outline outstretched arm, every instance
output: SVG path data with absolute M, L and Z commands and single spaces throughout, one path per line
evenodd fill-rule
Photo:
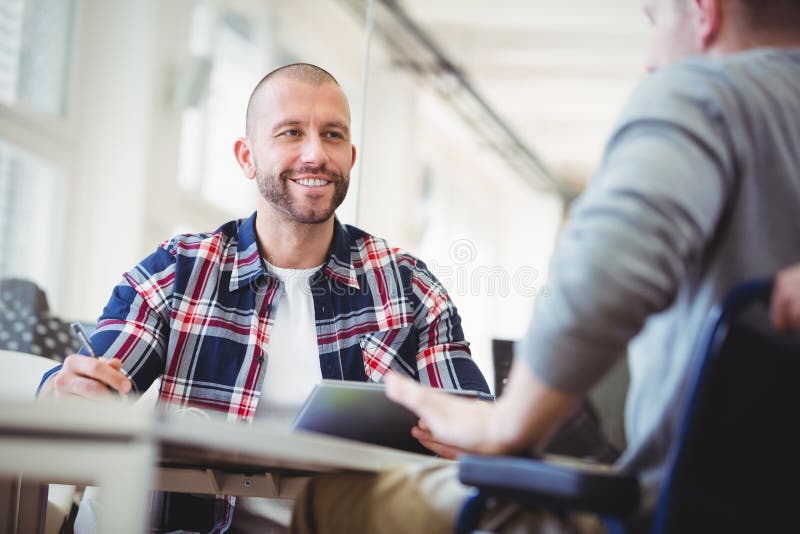
M 483 401 L 465 399 L 423 387 L 413 381 L 392 373 L 386 377 L 388 397 L 403 405 L 420 417 L 420 424 L 414 431 L 418 439 L 433 441 L 446 450 L 487 454 L 502 454 L 522 451 L 545 441 L 580 404 L 582 397 L 561 392 L 549 386 L 536 377 L 522 361 L 515 361 L 508 384 L 504 393 L 494 405 Z

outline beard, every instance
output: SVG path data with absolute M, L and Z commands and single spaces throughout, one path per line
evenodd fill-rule
M 349 175 L 328 171 L 325 166 L 311 167 L 307 166 L 297 169 L 286 170 L 277 175 L 264 172 L 256 164 L 256 179 L 260 193 L 265 200 L 271 205 L 289 216 L 294 222 L 302 224 L 320 224 L 328 221 L 343 201 L 347 193 L 349 185 Z M 307 173 L 325 175 L 330 180 L 334 187 L 334 193 L 329 205 L 316 208 L 307 208 L 299 205 L 289 192 L 289 182 L 293 177 Z

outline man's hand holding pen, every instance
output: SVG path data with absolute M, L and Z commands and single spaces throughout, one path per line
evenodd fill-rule
M 126 395 L 130 392 L 132 385 L 130 381 L 121 371 L 122 362 L 118 359 L 100 357 L 92 346 L 88 337 L 79 323 L 73 323 L 72 330 L 85 348 L 90 357 L 78 354 L 69 355 L 64 361 L 61 370 L 53 376 L 43 385 L 39 398 L 53 398 L 58 399 L 77 396 L 92 399 L 104 399 Z
M 131 382 L 120 370 L 122 363 L 120 359 L 91 358 L 77 353 L 66 358 L 60 371 L 46 383 L 40 396 L 51 396 L 57 399 L 74 396 L 92 399 L 99 399 L 116 397 L 117 395 L 124 396 L 131 390 Z

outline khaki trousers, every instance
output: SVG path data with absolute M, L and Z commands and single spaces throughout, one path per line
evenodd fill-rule
M 336 534 L 343 533 L 451 533 L 458 513 L 470 490 L 457 479 L 457 465 L 397 467 L 377 474 L 360 474 L 354 473 L 322 475 L 313 478 L 296 500 L 290 529 L 292 533 Z M 481 522 L 480 529 L 485 531 L 511 533 L 554 533 L 598 534 L 606 531 L 595 516 L 584 514 L 572 514 L 567 517 L 557 517 L 549 513 L 524 510 L 515 504 L 501 503 L 490 507 Z

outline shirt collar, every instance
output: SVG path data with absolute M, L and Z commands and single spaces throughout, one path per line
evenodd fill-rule
M 323 269 L 323 273 L 331 279 L 335 280 L 355 289 L 360 289 L 360 287 L 352 261 L 353 253 L 353 240 L 347 228 L 339 222 L 338 218 L 334 218 L 334 233 L 328 259 Z
M 235 291 L 257 280 L 263 275 L 267 274 L 260 256 L 256 238 L 255 228 L 256 212 L 248 218 L 240 221 L 237 233 L 236 254 L 232 270 L 229 287 L 230 291 Z M 335 217 L 334 222 L 334 234 L 327 261 L 322 269 L 323 274 L 329 278 L 356 289 L 360 289 L 352 259 L 352 238 L 346 227 Z
M 254 212 L 249 218 L 239 221 L 236 246 L 236 255 L 232 269 L 229 287 L 230 291 L 234 291 L 257 280 L 261 275 L 266 273 L 262 263 L 256 239 L 255 228 L 256 213 Z

